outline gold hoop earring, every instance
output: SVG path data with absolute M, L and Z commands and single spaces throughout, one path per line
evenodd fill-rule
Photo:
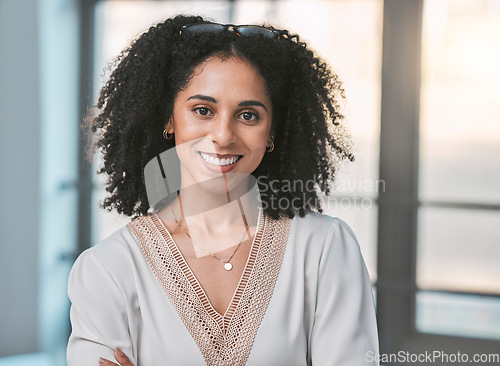
M 275 147 L 274 142 L 271 142 L 271 145 L 266 148 L 267 153 L 268 152 L 272 152 L 273 151 Z
M 167 128 L 163 132 L 163 138 L 166 140 L 171 140 L 173 138 L 174 134 L 175 133 L 169 133 Z

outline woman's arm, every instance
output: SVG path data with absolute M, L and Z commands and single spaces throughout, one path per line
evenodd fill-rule
M 371 285 L 365 265 L 363 261 L 357 241 L 352 231 L 343 221 L 335 219 L 321 257 L 319 272 L 315 318 L 310 342 L 311 358 L 312 365 L 328 366 L 379 365 L 368 356 L 378 355 L 378 339 L 374 305 Z
M 85 252 L 78 258 L 73 267 L 69 278 L 68 293 L 72 304 L 70 313 L 72 330 L 67 349 L 67 358 L 68 366 L 85 366 L 98 365 L 100 357 L 113 360 L 115 349 L 119 347 L 130 359 L 131 363 L 136 364 L 132 351 L 126 304 L 126 296 L 115 280 L 91 249 Z
M 99 360 L 99 365 L 102 366 L 134 366 L 130 361 L 128 357 L 118 348 L 114 351 L 114 356 L 118 363 L 115 363 L 107 359 L 101 358 Z

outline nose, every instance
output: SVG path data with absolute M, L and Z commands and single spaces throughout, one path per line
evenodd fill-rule
M 213 120 L 210 133 L 211 140 L 216 144 L 223 147 L 228 146 L 232 144 L 236 141 L 235 124 L 231 115 L 220 115 L 219 117 Z

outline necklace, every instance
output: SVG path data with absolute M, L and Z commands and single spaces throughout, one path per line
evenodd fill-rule
M 251 234 L 249 232 L 249 226 L 247 222 L 244 214 L 242 214 L 243 220 L 245 224 L 245 231 L 238 245 L 232 254 L 227 260 L 223 260 L 218 257 L 195 242 L 193 240 L 187 229 L 185 229 L 181 223 L 176 217 L 172 206 L 171 210 L 176 223 L 184 232 L 189 238 L 194 245 L 204 252 L 220 262 L 224 264 L 224 270 L 228 271 L 232 270 L 233 266 L 230 262 L 238 250 L 242 243 L 245 233 Z M 179 201 L 180 209 L 182 217 L 182 220 L 185 220 L 182 206 L 182 202 L 179 194 Z M 249 237 L 250 239 L 250 234 Z

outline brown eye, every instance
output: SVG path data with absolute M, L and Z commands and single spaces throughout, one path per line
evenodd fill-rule
M 246 121 L 253 121 L 258 119 L 258 116 L 255 114 L 251 112 L 244 112 L 240 114 L 240 117 Z
M 199 114 L 205 116 L 209 114 L 210 110 L 208 108 L 204 107 L 198 107 L 200 108 L 196 108 L 195 111 Z

